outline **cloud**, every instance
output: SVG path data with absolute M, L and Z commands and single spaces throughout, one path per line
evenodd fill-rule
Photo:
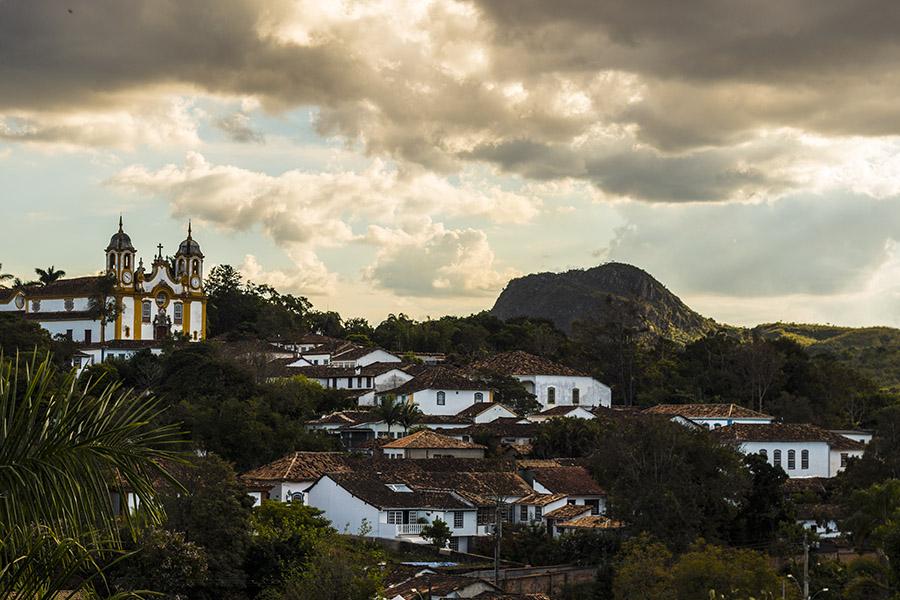
M 290 271 L 278 270 L 266 270 L 253 254 L 247 254 L 239 268 L 246 280 L 258 284 L 267 284 L 283 292 L 305 294 L 326 294 L 333 291 L 337 283 L 337 279 L 313 253 L 307 252 L 294 252 L 291 257 L 296 267 Z
M 389 230 L 376 226 L 371 227 L 366 240 L 380 247 L 374 263 L 364 270 L 364 279 L 382 288 L 389 289 L 400 295 L 417 296 L 493 296 L 518 272 L 511 269 L 499 270 L 495 264 L 495 257 L 484 232 L 472 229 L 446 229 L 443 225 L 424 221 L 410 231 L 402 230 Z
M 617 232 L 609 248 L 608 259 L 630 262 L 658 275 L 680 293 L 769 298 L 787 295 L 827 296 L 852 293 L 866 288 L 881 268 L 890 261 L 900 236 L 900 197 L 877 199 L 865 196 L 806 196 L 788 197 L 777 202 L 760 204 L 740 203 L 684 206 L 631 203 L 619 207 L 627 222 Z
M 17 142 L 51 148 L 68 149 L 83 148 L 133 150 L 139 146 L 163 147 L 172 144 L 192 146 L 200 142 L 190 102 L 176 97 L 134 103 L 127 108 L 104 111 L 39 112 L 27 111 L 0 112 L 0 141 Z
M 443 223 L 432 223 L 432 218 L 481 217 L 500 223 L 525 223 L 538 214 L 541 207 L 540 198 L 482 184 L 477 178 L 463 178 L 457 186 L 431 173 L 404 174 L 376 160 L 365 172 L 320 172 L 289 171 L 275 176 L 227 165 L 212 165 L 200 153 L 190 152 L 183 166 L 168 165 L 153 171 L 137 164 L 125 168 L 106 182 L 109 186 L 167 199 L 174 216 L 200 219 L 227 231 L 247 231 L 257 227 L 283 249 L 296 265 L 299 273 L 264 273 L 251 262 L 246 263 L 247 272 L 256 272 L 272 281 L 280 279 L 290 286 L 309 285 L 322 290 L 334 284 L 333 277 L 316 253 L 324 248 L 342 248 L 355 241 L 375 245 L 379 254 L 370 276 L 390 288 L 398 284 L 404 266 L 422 270 L 408 274 L 412 279 L 428 277 L 432 293 L 470 295 L 497 289 L 506 275 L 492 269 L 493 256 L 483 232 L 469 229 L 445 229 Z M 402 252 L 423 252 L 430 260 L 414 266 L 397 253 Z M 423 293 L 427 288 L 416 283 L 411 285 Z M 371 222 L 383 224 L 372 229 Z
M 240 112 L 230 114 L 222 116 L 216 119 L 213 123 L 216 127 L 222 131 L 233 141 L 241 143 L 263 143 L 266 137 L 260 132 L 253 129 L 251 123 L 250 117 L 244 113 Z
M 900 76 L 895 75 L 900 58 L 895 27 L 900 8 L 888 0 L 816 0 L 743 2 L 739 0 L 625 1 L 454 0 L 299 1 L 205 0 L 178 2 L 96 0 L 69 12 L 50 0 L 10 0 L 0 4 L 0 80 L 17 82 L 0 90 L 3 138 L 25 142 L 124 147 L 151 142 L 161 122 L 133 107 L 176 95 L 224 99 L 272 113 L 313 106 L 316 130 L 323 136 L 337 136 L 372 157 L 390 158 L 404 171 L 428 170 L 440 174 L 464 172 L 470 162 L 482 162 L 531 179 L 576 178 L 594 183 L 603 195 L 663 202 L 730 200 L 789 194 L 803 187 L 793 167 L 800 162 L 819 170 L 854 163 L 854 158 L 803 142 L 803 136 L 819 137 L 834 145 L 849 137 L 900 137 Z M 216 125 L 238 141 L 258 141 L 244 111 L 220 118 Z M 144 121 L 141 134 L 118 135 L 113 114 Z M 794 135 L 783 147 L 767 145 L 773 131 Z M 769 156 L 756 160 L 763 147 Z

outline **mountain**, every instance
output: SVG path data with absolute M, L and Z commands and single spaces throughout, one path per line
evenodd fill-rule
M 562 273 L 546 273 L 532 274 L 511 280 L 498 297 L 490 313 L 504 320 L 517 317 L 546 318 L 567 333 L 571 333 L 573 322 L 581 320 L 596 320 L 604 322 L 625 320 L 632 327 L 648 329 L 650 333 L 682 342 L 691 341 L 716 328 L 715 322 L 695 312 L 648 273 L 634 266 L 622 263 L 609 263 L 585 270 L 572 270 Z
M 888 327 L 868 327 L 856 328 L 826 325 L 787 323 L 773 323 L 756 326 L 753 331 L 758 334 L 771 339 L 775 339 L 783 337 L 791 339 L 805 347 L 810 354 L 829 354 L 866 374 L 883 388 L 889 390 L 900 391 L 900 329 Z

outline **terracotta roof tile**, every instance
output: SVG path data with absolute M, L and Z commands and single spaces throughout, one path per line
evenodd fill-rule
M 373 506 L 381 508 L 420 508 L 459 509 L 472 508 L 473 505 L 454 493 L 444 490 L 428 490 L 396 491 L 387 486 L 397 484 L 406 484 L 401 480 L 392 479 L 386 474 L 369 471 L 365 472 L 355 472 L 345 473 L 328 473 L 327 476 L 356 497 Z
M 482 382 L 476 381 L 468 377 L 465 372 L 453 368 L 442 366 L 431 366 L 416 373 L 411 380 L 394 389 L 384 392 L 398 395 L 414 393 L 418 391 L 429 389 L 434 390 L 468 390 L 489 392 L 489 388 Z
M 395 598 L 399 596 L 405 600 L 418 600 L 425 597 L 430 592 L 433 597 L 445 597 L 464 590 L 475 585 L 485 585 L 494 590 L 499 591 L 497 587 L 485 580 L 461 575 L 455 575 L 443 573 L 430 573 L 419 575 L 385 589 L 382 597 L 389 598 Z
M 534 481 L 539 483 L 552 493 L 563 493 L 569 495 L 604 495 L 604 491 L 593 479 L 586 468 L 578 466 L 559 466 L 555 467 L 544 467 L 532 468 L 528 470 Z
M 296 482 L 317 480 L 323 473 L 349 471 L 353 461 L 351 457 L 338 452 L 306 452 L 298 451 L 287 455 L 272 462 L 246 472 L 240 476 L 243 481 L 287 481 Z
M 625 527 L 623 522 L 600 515 L 589 515 L 556 524 L 560 527 L 582 529 L 620 529 Z
M 515 414 L 516 412 L 502 404 L 495 402 L 478 402 L 457 413 L 457 416 L 466 417 L 471 417 L 473 418 L 494 407 L 499 406 Z
M 839 450 L 864 450 L 864 444 L 810 424 L 773 423 L 769 424 L 736 424 L 712 430 L 711 434 L 722 440 L 738 443 L 748 441 L 812 442 L 827 442 L 832 449 Z
M 644 413 L 655 414 L 676 415 L 691 418 L 738 418 L 775 419 L 772 416 L 731 403 L 727 404 L 703 403 L 692 403 L 690 404 L 661 404 L 645 409 Z
M 515 504 L 522 505 L 526 505 L 545 506 L 554 502 L 567 498 L 567 494 L 560 493 L 546 494 L 534 492 L 514 502 Z
M 485 449 L 485 446 L 460 440 L 428 430 L 422 430 L 391 442 L 382 447 L 386 449 Z
M 474 371 L 489 371 L 512 375 L 551 375 L 574 376 L 588 376 L 575 369 L 523 351 L 512 351 L 494 354 L 471 364 L 470 369 Z
M 52 283 L 45 285 L 34 285 L 24 288 L 25 293 L 29 299 L 38 299 L 44 297 L 90 297 L 98 292 L 100 281 L 104 278 L 99 276 L 88 276 L 86 277 L 60 279 Z
M 567 521 L 591 512 L 592 507 L 588 505 L 567 504 L 552 511 L 543 514 L 545 518 L 555 519 L 559 521 Z

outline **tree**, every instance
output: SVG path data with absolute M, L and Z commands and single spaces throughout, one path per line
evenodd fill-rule
M 672 555 L 665 545 L 655 540 L 649 534 L 643 534 L 623 543 L 613 582 L 613 592 L 615 600 L 676 600 L 671 571 Z
M 420 408 L 414 404 L 404 404 L 400 406 L 399 413 L 397 417 L 397 421 L 404 429 L 407 433 L 414 425 L 422 420 L 423 414 Z
M 779 375 L 784 364 L 784 359 L 775 349 L 770 342 L 760 339 L 754 339 L 753 341 L 740 345 L 737 350 L 736 361 L 738 372 L 746 382 L 750 390 L 751 401 L 760 412 L 764 411 L 764 402 L 771 388 Z
M 480 379 L 484 381 L 485 386 L 494 392 L 493 398 L 495 402 L 500 402 L 522 416 L 531 414 L 540 410 L 541 406 L 537 400 L 535 394 L 528 392 L 524 385 L 516 378 L 508 375 L 492 371 L 482 371 L 479 375 Z
M 672 569 L 672 581 L 674 589 L 679 600 L 714 598 L 718 600 L 749 600 L 753 598 L 779 598 L 782 590 L 782 583 L 764 555 L 751 550 L 728 548 L 706 544 L 703 540 L 699 540 L 685 553 L 678 558 Z
M 383 572 L 379 566 L 384 560 L 382 553 L 376 548 L 366 543 L 341 539 L 335 539 L 321 545 L 305 570 L 299 573 L 285 584 L 283 594 L 274 596 L 280 600 L 370 600 L 378 596 L 382 589 Z
M 14 356 L 18 353 L 25 354 L 36 350 L 43 355 L 52 348 L 52 341 L 48 333 L 38 323 L 26 320 L 15 314 L 0 313 L 0 353 L 6 356 Z
M 790 517 L 784 491 L 784 484 L 788 478 L 787 474 L 780 468 L 770 465 L 765 458 L 757 454 L 750 454 L 743 457 L 743 461 L 751 476 L 751 486 L 745 501 L 730 528 L 729 540 L 732 544 L 741 546 L 764 544 L 773 540 L 782 524 L 794 522 Z
M 193 456 L 188 464 L 180 465 L 173 473 L 182 486 L 181 490 L 169 487 L 162 491 L 162 498 L 168 517 L 165 526 L 167 530 L 183 532 L 186 541 L 196 544 L 204 549 L 207 559 L 209 576 L 206 584 L 194 590 L 193 597 L 203 599 L 230 598 L 246 586 L 246 574 L 243 567 L 246 552 L 251 540 L 250 519 L 252 500 L 238 481 L 231 466 L 214 454 L 203 456 Z
M 1 262 L 0 264 L 0 282 L 11 280 L 15 277 L 12 274 L 8 273 L 3 273 L 2 269 L 3 267 Z
M 665 419 L 634 418 L 625 420 L 607 428 L 597 439 L 597 451 L 591 456 L 590 467 L 595 478 L 608 492 L 610 513 L 639 531 L 646 531 L 676 549 L 685 547 L 697 537 L 719 540 L 727 539 L 728 530 L 744 503 L 751 483 L 741 455 L 731 448 L 720 445 L 708 432 L 693 430 Z
M 397 400 L 395 395 L 387 394 L 380 398 L 380 400 L 374 411 L 375 415 L 384 421 L 387 427 L 389 437 L 392 425 L 399 422 L 400 416 L 403 409 L 402 405 Z
M 100 339 L 101 343 L 105 342 L 106 324 L 114 320 L 121 310 L 120 302 L 113 295 L 116 284 L 115 276 L 111 273 L 101 275 L 98 279 L 94 290 L 89 300 L 89 310 L 93 317 L 100 320 Z
M 421 537 L 430 541 L 434 548 L 441 549 L 446 547 L 452 535 L 450 528 L 446 522 L 439 518 L 428 524 L 423 526 L 421 532 Z
M 66 272 L 63 270 L 58 270 L 54 268 L 56 267 L 52 265 L 46 269 L 36 268 L 35 272 L 39 277 L 39 282 L 43 285 L 47 285 L 52 283 L 65 276 Z
M 122 537 L 109 495 L 115 491 L 123 498 L 126 487 L 139 498 L 143 521 L 158 525 L 166 514 L 154 488 L 154 481 L 172 479 L 164 464 L 176 459 L 180 435 L 175 427 L 151 425 L 158 411 L 158 402 L 148 396 L 137 396 L 112 384 L 78 386 L 71 371 L 61 376 L 54 372 L 49 356 L 40 361 L 34 358 L 26 370 L 6 359 L 0 359 L 0 524 L 0 591 L 4 597 L 53 598 L 60 589 L 89 586 L 105 559 L 122 552 Z M 80 583 L 71 578 L 76 572 L 89 573 Z M 125 518 L 131 532 L 135 523 L 126 513 Z
M 574 418 L 553 418 L 543 423 L 537 436 L 533 442 L 533 455 L 538 458 L 578 458 L 590 455 L 597 447 L 599 436 L 603 435 L 601 425 L 595 420 L 589 420 Z
M 160 593 L 173 600 L 187 600 L 193 597 L 194 591 L 207 584 L 208 573 L 206 553 L 204 549 L 196 544 L 186 540 L 182 532 L 170 531 L 153 527 L 143 532 L 135 548 L 135 552 L 125 560 L 113 567 L 110 578 L 113 590 L 124 592 L 130 590 L 147 590 Z

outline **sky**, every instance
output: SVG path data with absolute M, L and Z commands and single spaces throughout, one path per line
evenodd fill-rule
M 97 273 L 120 214 L 139 252 L 149 259 L 160 242 L 173 254 L 190 221 L 210 265 L 237 265 L 248 279 L 309 297 L 317 307 L 377 321 L 399 311 L 419 319 L 488 309 L 510 277 L 624 261 L 645 269 L 696 310 L 721 322 L 744 325 L 775 321 L 900 326 L 900 5 L 891 0 L 641 0 L 370 0 L 0 0 L 0 261 L 5 271 L 27 278 L 35 266 L 56 265 L 71 276 Z

